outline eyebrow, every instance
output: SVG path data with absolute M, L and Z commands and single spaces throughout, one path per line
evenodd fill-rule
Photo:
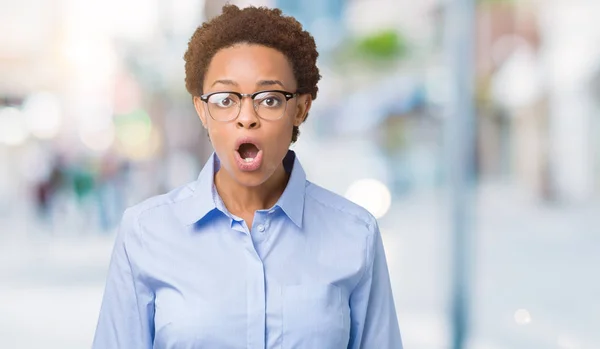
M 283 83 L 281 81 L 277 80 L 262 80 L 257 83 L 257 86 L 261 86 L 261 87 L 265 86 L 278 85 L 285 89 L 285 87 Z
M 256 85 L 262 87 L 267 86 L 278 85 L 282 87 L 283 88 L 285 88 L 284 84 L 281 81 L 277 80 L 259 80 Z M 227 79 L 222 79 L 214 81 L 211 87 L 215 86 L 217 84 L 229 85 L 234 86 L 238 86 L 238 85 L 235 81 Z
M 220 84 L 229 85 L 238 86 L 238 84 L 232 80 L 215 80 L 211 86 L 212 87 L 216 85 L 216 84 Z

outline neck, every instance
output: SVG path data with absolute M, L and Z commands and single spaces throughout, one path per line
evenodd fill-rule
M 289 177 L 281 163 L 280 165 L 269 179 L 260 185 L 253 187 L 245 186 L 235 181 L 226 171 L 221 168 L 215 175 L 215 186 L 218 193 L 226 207 L 230 212 L 237 215 L 252 214 L 258 210 L 263 210 L 271 208 L 279 199 L 286 187 Z

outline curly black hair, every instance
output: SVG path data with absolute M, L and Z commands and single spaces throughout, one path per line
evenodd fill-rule
M 297 92 L 301 94 L 310 94 L 312 99 L 316 99 L 318 90 L 317 84 L 321 77 L 316 63 L 318 55 L 314 39 L 295 18 L 283 15 L 281 9 L 271 9 L 264 7 L 248 7 L 241 9 L 234 5 L 225 5 L 222 9 L 222 14 L 204 23 L 196 29 L 188 44 L 188 48 L 184 56 L 185 62 L 185 78 L 186 88 L 192 96 L 199 96 L 203 94 L 203 85 L 205 74 L 214 55 L 221 49 L 233 46 L 240 43 L 257 44 L 276 49 L 285 55 L 291 63 L 298 87 Z M 292 138 L 292 143 L 297 140 L 299 133 L 298 127 L 294 126 Z

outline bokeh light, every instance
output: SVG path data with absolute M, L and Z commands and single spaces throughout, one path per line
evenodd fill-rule
M 363 179 L 353 182 L 345 193 L 346 198 L 363 207 L 366 209 L 377 218 L 383 217 L 388 211 L 391 205 L 391 194 L 387 186 L 378 180 L 374 179 Z
M 0 109 L 0 142 L 10 146 L 17 146 L 23 144 L 27 139 L 29 135 L 26 124 L 24 120 L 22 112 L 18 109 L 13 107 L 8 107 Z
M 527 325 L 531 323 L 532 319 L 531 315 L 529 311 L 525 309 L 520 309 L 515 312 L 514 316 L 515 322 L 519 325 Z
M 160 135 L 153 126 L 150 117 L 146 111 L 142 109 L 137 109 L 132 112 L 127 114 L 119 115 L 115 117 L 116 131 L 116 135 L 118 142 L 119 150 L 129 158 L 139 160 L 145 159 L 153 155 L 160 145 Z
M 101 153 L 107 150 L 112 146 L 114 142 L 116 137 L 116 133 L 114 125 L 111 123 L 109 123 L 99 128 L 82 127 L 79 132 L 79 136 L 82 143 L 92 151 Z
M 39 92 L 41 93 L 32 94 L 25 102 L 23 108 L 23 113 L 29 130 L 33 136 L 42 139 L 51 139 L 57 136 L 60 131 L 63 117 L 60 102 L 56 96 L 47 92 Z
M 138 109 L 130 113 L 122 115 L 118 115 L 115 119 L 117 130 L 117 138 L 122 145 L 127 148 L 136 147 L 142 145 L 148 141 L 150 137 L 152 128 L 152 123 L 147 112 L 141 109 Z

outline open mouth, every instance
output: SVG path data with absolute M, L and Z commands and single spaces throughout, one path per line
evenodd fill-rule
M 254 160 L 257 156 L 259 152 L 258 148 L 255 144 L 251 143 L 242 143 L 237 150 L 243 160 L 244 161 L 249 163 L 250 162 L 254 161 Z

